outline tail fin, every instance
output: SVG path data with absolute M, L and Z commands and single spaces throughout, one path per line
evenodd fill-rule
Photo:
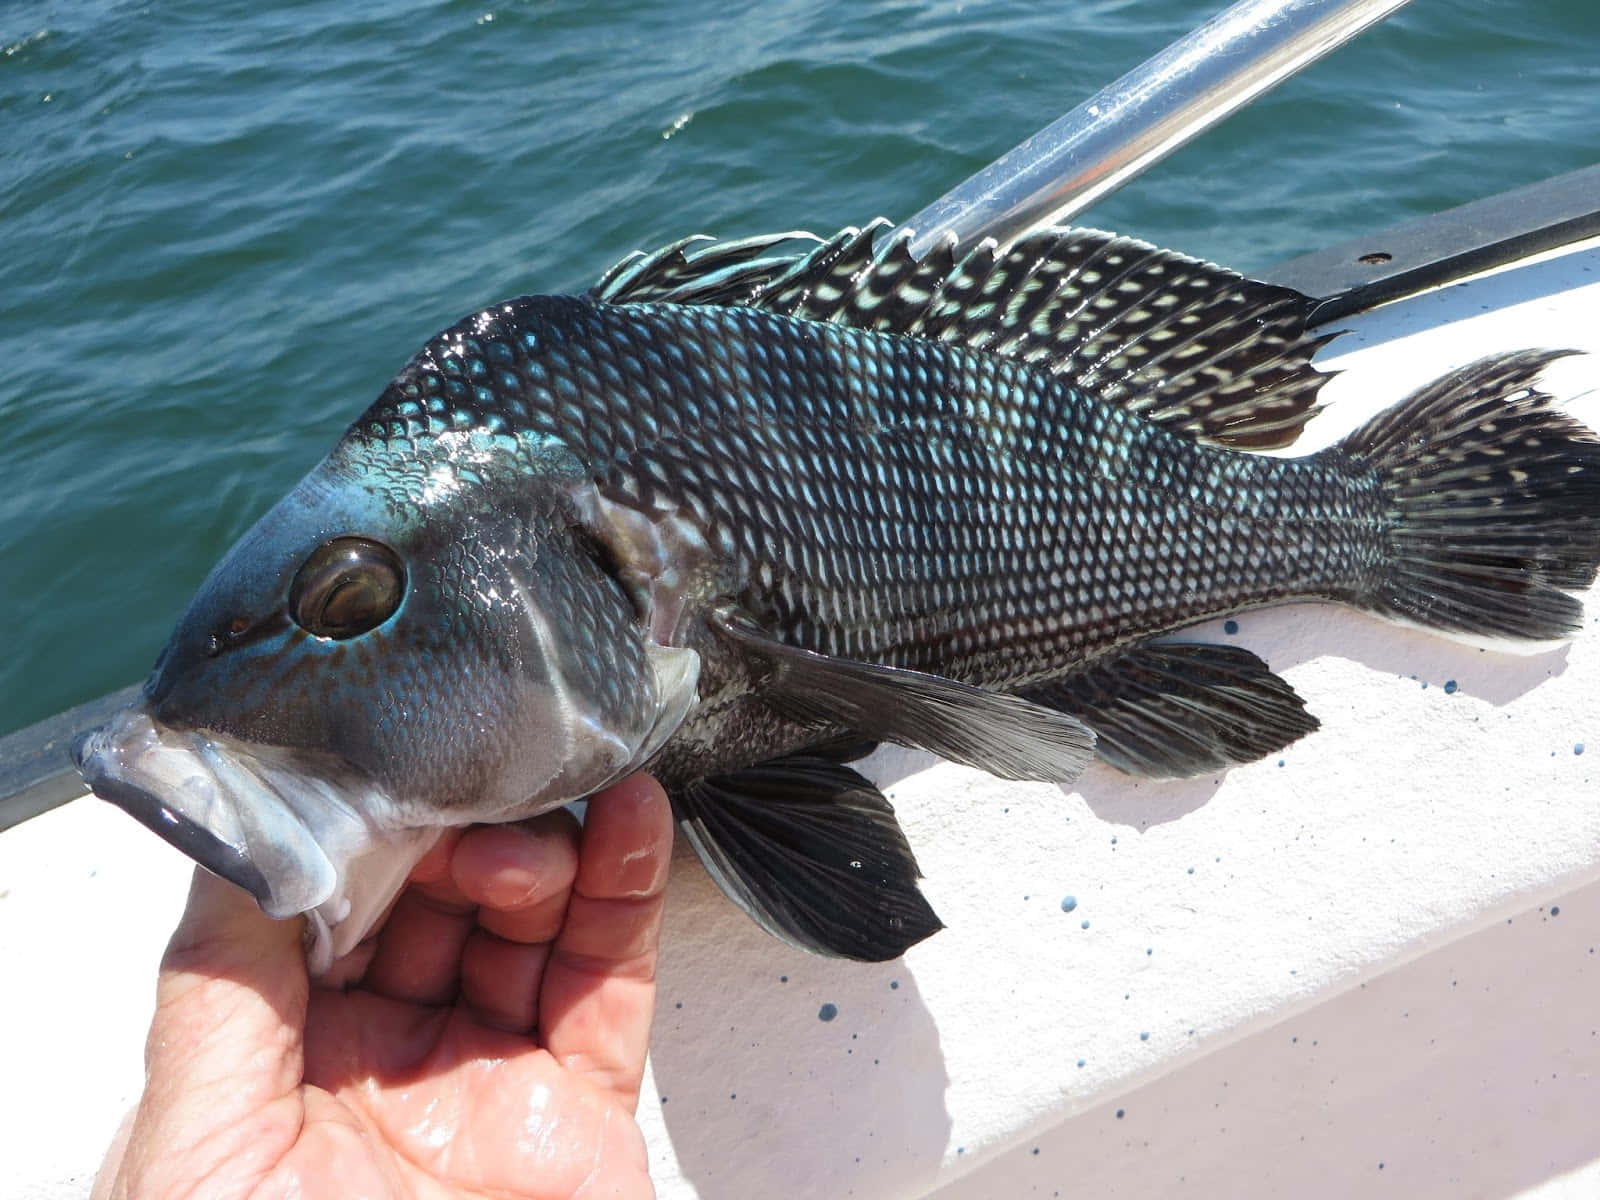
M 1565 591 L 1593 584 L 1600 562 L 1600 437 L 1560 410 L 1532 383 L 1546 365 L 1571 351 L 1522 351 L 1485 358 L 1425 386 L 1342 441 L 1334 450 L 1359 469 L 1374 472 L 1387 493 L 1389 566 L 1368 600 L 1380 612 L 1441 630 L 1479 636 L 1550 640 L 1571 635 L 1581 623 L 1582 605 Z

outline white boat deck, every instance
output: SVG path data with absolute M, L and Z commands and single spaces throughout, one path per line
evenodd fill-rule
M 682 846 L 671 887 L 651 1069 L 641 1110 L 662 1198 L 839 1197 L 1209 1196 L 1394 1197 L 1600 1194 L 1600 788 L 1600 595 L 1571 646 L 1526 658 L 1488 652 L 1323 606 L 1248 612 L 1206 634 L 1256 650 L 1297 687 L 1324 727 L 1275 758 L 1216 778 L 1152 785 L 1094 767 L 1073 790 L 1003 782 L 904 751 L 882 751 L 867 765 L 895 802 L 947 929 L 895 963 L 869 966 L 811 958 L 771 940 L 726 902 Z M 0 1107 L 6 1197 L 81 1197 L 114 1126 L 137 1092 L 155 961 L 184 896 L 187 862 L 120 812 L 87 798 L 0 836 L 0 1016 L 8 1032 Z M 1444 370 L 1496 349 L 1566 345 L 1600 355 L 1600 243 L 1594 242 L 1343 322 L 1352 331 L 1323 354 L 1339 370 L 1304 446 L 1321 445 Z M 1590 425 L 1600 425 L 1600 356 L 1558 362 L 1546 380 Z

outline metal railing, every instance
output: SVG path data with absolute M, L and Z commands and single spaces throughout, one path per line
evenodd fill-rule
M 963 245 L 989 236 L 1004 243 L 1040 226 L 1063 222 L 1120 187 L 1251 101 L 1405 5 L 1410 0 L 1241 0 L 1088 99 L 904 222 L 913 232 L 911 250 L 917 255 L 951 233 Z

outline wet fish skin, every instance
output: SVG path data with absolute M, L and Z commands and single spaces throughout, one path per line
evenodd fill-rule
M 575 693 L 614 747 L 586 735 L 603 761 L 597 777 L 609 778 L 632 756 L 622 743 L 650 726 L 655 710 L 630 607 L 613 580 L 573 544 L 571 512 L 557 481 L 576 465 L 511 442 L 486 451 L 469 435 L 447 434 L 389 458 L 359 440 L 349 442 L 261 520 L 217 566 L 178 625 L 146 688 L 146 703 L 158 721 L 175 727 L 208 729 L 248 742 L 337 754 L 418 815 L 465 806 L 481 811 L 516 809 L 564 771 L 585 774 L 580 762 L 553 758 L 540 748 L 563 744 L 549 693 Z M 300 564 L 333 534 L 370 537 L 398 551 L 412 576 L 400 611 L 378 631 L 343 641 L 315 637 L 286 617 L 282 600 Z M 530 611 L 571 614 L 558 632 L 530 622 Z
M 252 891 L 270 916 L 313 912 L 319 967 L 345 951 L 384 907 L 409 867 L 446 826 L 511 819 L 563 804 L 625 774 L 645 758 L 658 717 L 674 705 L 659 695 L 631 602 L 576 534 L 568 485 L 577 467 L 566 452 L 536 440 L 447 428 L 392 457 L 368 439 L 349 437 L 240 540 L 203 582 L 148 679 L 140 706 L 74 748 L 88 782 L 203 863 Z M 393 549 L 406 564 L 406 588 L 398 611 L 370 633 L 342 640 L 314 636 L 291 619 L 288 599 L 304 562 L 335 537 L 369 538 Z M 558 629 L 544 614 L 565 614 Z
M 218 843 L 209 865 L 248 864 L 262 907 L 313 911 L 322 962 L 359 937 L 439 826 L 528 815 L 576 798 L 643 764 L 670 783 L 687 835 L 727 892 L 770 931 L 813 950 L 888 958 L 938 927 L 887 801 L 860 776 L 812 751 L 842 733 L 921 746 L 1014 778 L 1071 780 L 1093 750 L 1145 774 L 1184 774 L 1259 757 L 1316 727 L 1290 687 L 1237 647 L 1150 648 L 1150 639 L 1240 607 L 1309 598 L 1336 600 L 1461 632 L 1556 638 L 1571 628 L 1600 554 L 1600 448 L 1530 389 L 1548 354 L 1488 360 L 1428 388 L 1328 452 L 1274 460 L 1218 447 L 1293 437 L 1316 395 L 1308 340 L 1292 328 L 1299 299 L 1125 240 L 1069 235 L 976 263 L 915 264 L 849 237 L 822 244 L 811 259 L 763 266 L 742 251 L 679 269 L 669 254 L 624 269 L 592 297 L 526 297 L 482 311 L 432 339 L 314 472 L 240 542 L 202 587 L 148 685 L 144 711 L 79 748 L 86 775 L 159 830 Z M 336 538 L 366 539 L 395 553 L 407 574 L 398 610 L 356 636 L 318 638 L 294 622 L 293 591 L 311 559 Z M 1095 305 L 1126 282 L 1109 313 Z

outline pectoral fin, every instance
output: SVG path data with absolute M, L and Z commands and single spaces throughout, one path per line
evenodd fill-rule
M 891 960 L 943 926 L 917 888 L 920 871 L 886 797 L 867 780 L 845 766 L 814 756 L 796 755 L 691 784 L 672 798 L 681 826 L 712 877 L 730 898 L 777 938 L 816 953 L 865 961 Z
M 1319 726 L 1287 681 L 1272 673 L 1259 657 L 1239 647 L 1206 644 L 1150 644 L 1067 677 L 1025 690 L 1023 694 L 1039 703 L 1057 707 L 1082 719 L 1097 733 L 1097 752 L 1111 765 L 1131 774 L 1159 778 L 1189 777 L 1256 760 L 1285 746 Z
M 1078 776 L 1093 756 L 1094 734 L 1074 716 L 1013 695 L 991 692 L 949 679 L 914 671 L 829 657 L 778 642 L 754 624 L 733 614 L 718 614 L 712 625 L 747 653 L 770 664 L 770 676 L 763 682 L 762 699 L 785 715 L 799 721 L 847 729 L 867 739 L 917 747 L 1004 778 L 1069 783 Z

